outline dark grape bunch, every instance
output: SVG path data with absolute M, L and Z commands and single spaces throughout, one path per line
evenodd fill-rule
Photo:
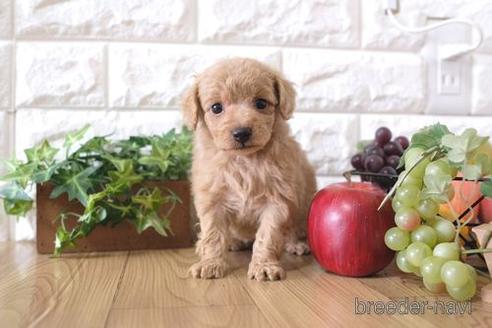
M 392 131 L 386 127 L 381 127 L 376 130 L 374 141 L 365 146 L 362 152 L 358 153 L 351 158 L 351 163 L 354 169 L 360 172 L 368 172 L 395 175 L 397 174 L 396 168 L 397 168 L 404 151 L 409 145 L 409 140 L 403 136 L 399 136 L 392 141 Z M 362 181 L 372 181 L 378 184 L 385 189 L 391 188 L 391 180 L 382 178 L 372 178 L 362 175 Z

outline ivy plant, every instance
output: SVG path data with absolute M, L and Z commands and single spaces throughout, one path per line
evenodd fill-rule
M 65 194 L 70 201 L 79 201 L 84 207 L 83 213 L 61 213 L 57 229 L 55 243 L 55 254 L 59 255 L 66 247 L 74 247 L 77 239 L 86 236 L 99 224 L 113 226 L 126 219 L 135 226 L 138 233 L 150 228 L 166 237 L 170 231 L 169 213 L 180 199 L 170 190 L 163 192 L 158 188 L 148 188 L 142 182 L 152 180 L 186 180 L 191 163 L 191 132 L 185 128 L 178 134 L 174 129 L 162 135 L 144 136 L 133 136 L 123 140 L 112 140 L 107 136 L 97 136 L 86 140 L 86 134 L 90 127 L 86 125 L 80 130 L 67 134 L 61 149 L 54 147 L 46 140 L 35 146 L 24 151 L 25 161 L 13 160 L 4 161 L 8 172 L 0 179 L 5 182 L 0 191 L 6 213 L 20 217 L 32 209 L 34 200 L 30 195 L 37 184 L 51 183 L 53 187 L 50 198 L 55 199 Z M 65 219 L 76 218 L 75 228 L 68 230 L 65 226 Z M 159 214 L 163 204 L 169 204 L 169 211 L 163 215 Z

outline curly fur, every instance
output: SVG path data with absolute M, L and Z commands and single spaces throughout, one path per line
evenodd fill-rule
M 316 189 L 314 171 L 300 147 L 290 134 L 286 120 L 290 118 L 295 106 L 295 92 L 290 83 L 277 72 L 255 60 L 238 58 L 219 62 L 199 75 L 183 99 L 183 115 L 185 123 L 194 131 L 194 149 L 192 171 L 192 187 L 195 205 L 200 222 L 201 230 L 196 248 L 201 260 L 190 268 L 191 276 L 199 278 L 220 278 L 225 274 L 227 265 L 225 259 L 228 249 L 237 250 L 254 240 L 252 259 L 247 273 L 250 278 L 260 280 L 275 280 L 285 278 L 285 273 L 278 260 L 284 249 L 291 253 L 300 254 L 308 252 L 308 246 L 300 239 L 305 238 L 306 219 L 308 208 Z M 254 132 L 247 144 L 238 144 L 232 136 L 231 131 L 239 127 L 249 127 Z M 222 103 L 224 111 L 219 114 L 212 113 L 210 109 L 213 103 Z M 266 99 L 268 107 L 260 110 L 253 105 L 258 98 Z

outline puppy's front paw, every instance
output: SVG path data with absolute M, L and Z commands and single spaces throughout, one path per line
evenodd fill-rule
M 254 279 L 258 281 L 264 281 L 268 280 L 272 281 L 285 279 L 286 274 L 283 268 L 277 263 L 260 262 L 258 263 L 250 263 L 248 271 L 248 276 L 250 279 Z
M 224 260 L 220 259 L 208 259 L 206 260 L 202 260 L 199 262 L 192 265 L 189 270 L 189 274 L 195 278 L 208 279 L 223 278 L 226 270 L 226 264 Z

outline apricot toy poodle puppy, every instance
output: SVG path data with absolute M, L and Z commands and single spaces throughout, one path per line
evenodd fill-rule
M 195 130 L 192 172 L 192 191 L 201 229 L 196 247 L 201 260 L 190 268 L 190 274 L 196 278 L 222 278 L 226 271 L 226 254 L 228 250 L 239 250 L 254 241 L 248 277 L 257 280 L 276 280 L 285 278 L 285 272 L 278 261 L 284 249 L 293 254 L 301 255 L 310 252 L 305 241 L 307 212 L 316 189 L 316 184 L 314 171 L 300 147 L 290 134 L 287 122 L 295 108 L 295 90 L 278 72 L 255 60 L 238 58 L 222 61 L 210 67 L 197 77 L 193 85 L 184 96 L 183 103 L 184 121 L 189 128 Z

